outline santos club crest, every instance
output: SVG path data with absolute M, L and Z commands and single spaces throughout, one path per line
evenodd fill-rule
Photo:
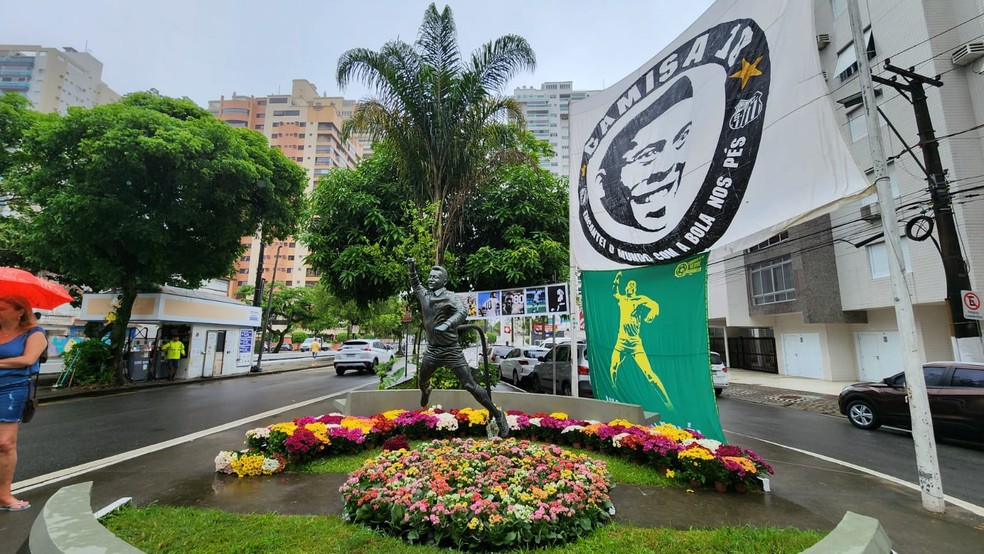
M 585 144 L 578 182 L 578 218 L 585 237 L 600 254 L 621 264 L 646 265 L 676 261 L 709 248 L 725 233 L 740 206 L 758 153 L 768 101 L 770 78 L 770 58 L 765 34 L 752 19 L 740 19 L 713 26 L 648 67 L 619 96 L 598 122 Z

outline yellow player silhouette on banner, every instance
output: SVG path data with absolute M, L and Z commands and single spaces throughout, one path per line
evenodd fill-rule
M 651 323 L 659 313 L 659 303 L 645 295 L 637 294 L 637 282 L 631 279 L 626 285 L 624 295 L 620 291 L 620 279 L 623 272 L 619 271 L 614 278 L 613 287 L 613 294 L 618 303 L 620 313 L 618 334 L 611 361 L 610 371 L 613 388 L 616 388 L 617 373 L 624 360 L 627 353 L 631 355 L 648 381 L 655 385 L 661 394 L 662 400 L 668 408 L 672 408 L 672 404 L 664 386 L 659 378 L 653 371 L 640 336 L 642 322 Z

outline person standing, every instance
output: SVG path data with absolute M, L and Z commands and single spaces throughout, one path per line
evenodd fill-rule
M 168 380 L 174 381 L 180 360 L 185 354 L 185 347 L 177 335 L 171 337 L 171 341 L 165 344 L 162 348 L 168 363 Z
M 444 288 L 449 278 L 446 269 L 435 264 L 429 272 L 426 288 L 421 285 L 414 258 L 409 258 L 407 262 L 411 289 L 420 302 L 428 344 L 418 369 L 418 382 L 421 393 L 420 405 L 426 408 L 431 391 L 430 378 L 439 367 L 446 367 L 452 370 L 462 387 L 472 395 L 478 403 L 488 410 L 490 419 L 495 419 L 499 429 L 499 436 L 505 438 L 510 433 L 505 413 L 497 408 L 486 391 L 475 380 L 465 359 L 459 342 L 458 327 L 466 321 L 467 313 L 464 304 L 455 293 Z
M 321 348 L 320 342 L 316 339 L 310 344 L 310 349 L 312 356 L 312 361 L 311 365 L 315 365 Z
M 0 511 L 22 511 L 32 507 L 29 502 L 15 498 L 11 490 L 17 459 L 17 434 L 24 407 L 30 395 L 31 376 L 40 371 L 39 358 L 47 346 L 44 330 L 37 325 L 30 304 L 26 298 L 16 295 L 0 296 Z

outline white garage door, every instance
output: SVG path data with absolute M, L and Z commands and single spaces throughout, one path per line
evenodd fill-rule
M 782 340 L 784 367 L 785 375 L 819 379 L 823 379 L 823 373 L 819 333 L 792 333 L 782 335 Z
M 866 381 L 879 381 L 884 378 L 893 375 L 902 371 L 902 355 L 898 332 L 860 332 L 856 334 L 858 356 L 859 360 L 859 378 Z

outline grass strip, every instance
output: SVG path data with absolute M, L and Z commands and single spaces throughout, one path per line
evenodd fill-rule
M 366 554 L 382 552 L 389 554 L 440 552 L 448 549 L 412 546 L 359 525 L 346 524 L 337 516 L 305 516 L 266 514 L 239 514 L 210 509 L 181 508 L 152 505 L 144 508 L 127 507 L 104 519 L 101 523 L 123 540 L 150 554 L 184 552 L 225 554 L 262 553 L 315 553 Z M 544 554 L 618 552 L 649 553 L 725 553 L 754 554 L 765 552 L 782 554 L 799 552 L 818 542 L 825 534 L 819 531 L 783 528 L 742 526 L 702 530 L 645 529 L 613 523 L 574 543 L 534 551 Z M 510 552 L 530 552 L 530 550 L 511 550 Z

